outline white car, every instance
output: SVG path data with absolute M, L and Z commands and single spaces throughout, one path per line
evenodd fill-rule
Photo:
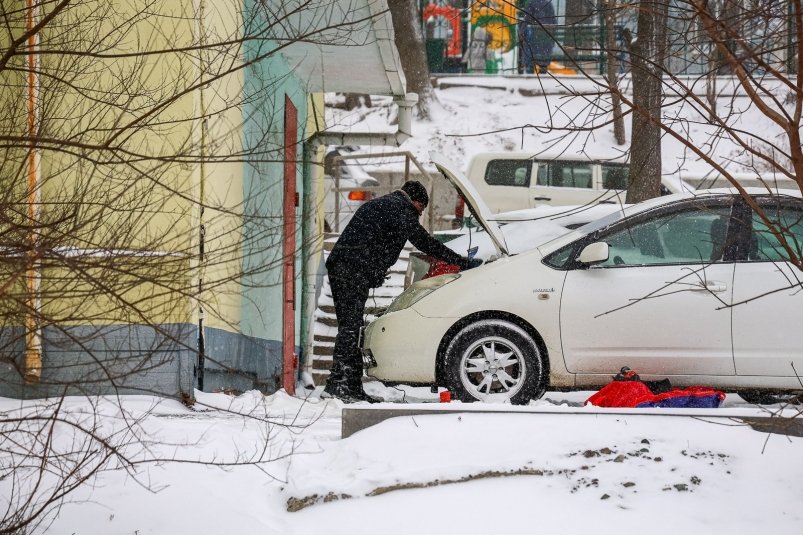
M 374 193 L 380 185 L 379 181 L 367 173 L 362 166 L 354 159 L 334 160 L 338 156 L 346 156 L 357 152 L 355 147 L 343 146 L 341 147 L 330 147 L 327 151 L 324 164 L 325 206 L 325 231 L 330 232 L 342 232 L 358 208 L 374 197 Z
M 510 256 L 503 236 L 471 184 L 458 176 L 441 156 L 433 155 L 434 164 L 460 189 L 495 245 L 497 259 L 471 271 L 425 279 L 410 286 L 366 329 L 363 350 L 367 359 L 376 363 L 367 373 L 385 382 L 445 385 L 460 400 L 500 400 L 523 404 L 542 395 L 547 387 L 588 387 L 606 384 L 625 365 L 647 380 L 667 378 L 677 386 L 697 384 L 737 390 L 801 391 L 800 375 L 803 371 L 803 330 L 798 327 L 798 312 L 803 309 L 802 273 L 788 261 L 777 239 L 733 190 L 679 193 L 626 207 L 528 251 Z M 798 193 L 767 195 L 765 190 L 749 190 L 771 219 L 780 220 L 790 230 L 787 239 L 794 247 L 803 244 L 803 202 Z

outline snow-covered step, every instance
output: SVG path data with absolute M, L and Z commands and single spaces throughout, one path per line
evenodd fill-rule
M 312 358 L 312 370 L 313 380 L 316 385 L 324 385 L 332 363 L 332 356 L 337 330 L 337 323 L 328 278 L 324 277 L 323 285 L 314 316 Z M 365 308 L 367 322 L 373 321 L 378 313 L 382 312 L 403 290 L 405 276 L 412 247 L 408 244 L 403 250 L 398 261 L 390 268 L 388 278 L 383 286 L 371 290 Z M 337 235 L 326 235 L 324 242 L 324 250 L 328 253 L 332 248 L 337 239 Z

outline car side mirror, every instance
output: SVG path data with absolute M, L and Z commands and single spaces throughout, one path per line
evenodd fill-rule
M 579 262 L 586 265 L 593 265 L 607 261 L 609 257 L 609 245 L 605 242 L 594 242 L 583 248 L 578 258 Z

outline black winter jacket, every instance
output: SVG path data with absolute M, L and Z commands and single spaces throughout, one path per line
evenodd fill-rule
M 406 194 L 401 191 L 396 191 L 367 202 L 357 210 L 337 241 L 326 262 L 328 272 L 360 279 L 370 287 L 380 287 L 383 283 L 386 272 L 397 261 L 404 246 L 408 240 L 417 248 L 427 254 L 465 269 L 467 259 L 456 253 L 429 235 L 419 222 L 419 214 Z

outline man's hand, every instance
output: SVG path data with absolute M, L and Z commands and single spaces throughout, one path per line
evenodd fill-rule
M 465 270 L 471 269 L 479 266 L 483 264 L 483 260 L 476 258 L 464 258 L 462 269 Z

